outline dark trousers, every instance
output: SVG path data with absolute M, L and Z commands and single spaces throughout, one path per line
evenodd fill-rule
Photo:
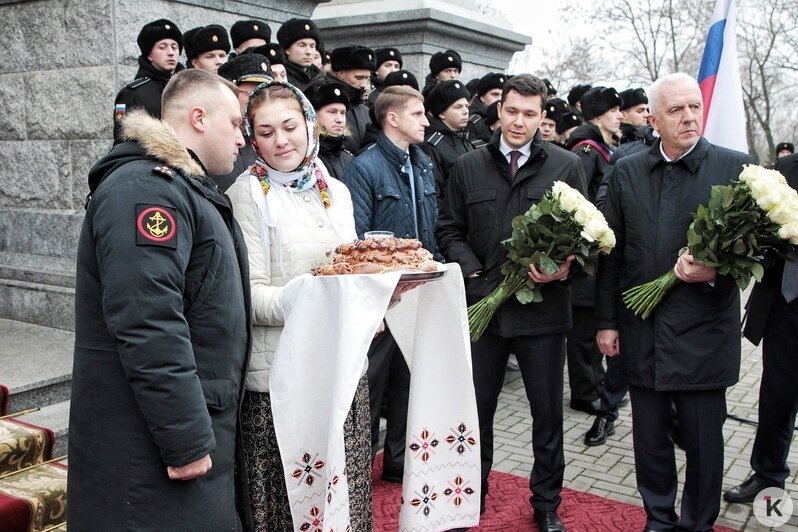
M 759 422 L 751 458 L 751 465 L 756 475 L 765 481 L 783 489 L 785 480 L 789 475 L 787 460 L 798 408 L 798 299 L 788 305 L 780 293 L 774 297 L 763 338 L 763 367 L 759 397 Z
M 384 462 L 383 471 L 386 476 L 402 477 L 403 471 L 410 379 L 410 372 L 402 354 L 387 326 L 385 330 L 373 340 L 368 353 L 369 365 L 367 373 L 370 398 L 372 459 L 378 450 L 379 424 L 383 402 L 387 395 L 387 412 L 386 417 L 387 425 L 384 452 Z
M 598 399 L 605 372 L 602 362 L 603 357 L 595 341 L 595 311 L 594 307 L 572 306 L 573 328 L 566 333 L 566 350 L 571 398 L 572 402 L 590 403 Z
M 629 386 L 621 369 L 620 356 L 607 357 L 606 362 L 607 366 L 603 381 L 600 390 L 599 397 L 601 401 L 600 411 L 614 421 L 618 419 L 619 413 L 619 405 L 624 396 L 629 391 Z
M 561 500 L 560 493 L 563 482 L 564 467 L 562 398 L 563 394 L 564 334 L 504 338 L 486 332 L 480 340 L 472 344 L 473 371 L 481 438 L 482 493 L 484 497 L 488 490 L 487 477 L 493 463 L 494 442 L 493 427 L 498 398 L 502 388 L 506 366 L 510 353 L 515 353 L 523 380 L 532 415 L 532 439 L 534 460 L 530 480 L 530 488 L 533 492 L 532 505 L 538 511 L 556 510 Z
M 720 499 L 722 486 L 724 442 L 722 429 L 726 414 L 725 389 L 698 391 L 659 392 L 645 388 L 630 386 L 633 420 L 633 439 L 637 482 L 647 515 L 647 526 L 657 530 L 667 530 L 676 527 L 685 531 L 711 531 L 720 509 Z M 682 497 L 681 518 L 676 518 L 675 505 L 678 484 L 674 446 L 671 436 L 673 424 L 672 403 L 675 403 L 686 456 L 686 478 Z

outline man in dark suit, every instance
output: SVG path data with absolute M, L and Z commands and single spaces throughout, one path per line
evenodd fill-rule
M 790 473 L 787 462 L 798 406 L 798 348 L 798 254 L 792 252 L 787 261 L 779 260 L 777 264 L 767 271 L 761 283 L 755 286 L 747 305 L 748 317 L 744 330 L 744 336 L 756 345 L 763 339 L 763 357 L 759 401 L 759 423 L 750 461 L 754 474 L 745 481 L 725 492 L 724 499 L 729 502 L 752 502 L 761 490 L 771 487 L 783 488 Z M 775 168 L 785 175 L 791 187 L 798 189 L 798 154 L 780 158 Z

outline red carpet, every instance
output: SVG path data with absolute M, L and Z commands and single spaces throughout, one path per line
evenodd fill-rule
M 643 506 L 636 506 L 565 488 L 562 492 L 562 503 L 558 512 L 568 532 L 592 532 L 641 531 L 646 522 Z M 479 527 L 470 530 L 474 531 L 499 531 L 530 532 L 539 530 L 533 525 L 532 508 L 528 501 L 530 495 L 528 479 L 494 470 L 490 474 L 491 489 L 486 501 L 487 511 L 482 515 Z M 382 454 L 375 459 L 373 476 L 374 532 L 392 532 L 398 530 L 398 518 L 400 510 L 401 485 L 380 480 L 382 468 Z M 735 532 L 730 529 L 716 526 L 716 532 Z

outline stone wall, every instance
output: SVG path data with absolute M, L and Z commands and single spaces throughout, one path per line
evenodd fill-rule
M 0 16 L 5 28 L 0 34 L 0 48 L 6 52 L 0 66 L 0 317 L 30 321 L 61 328 L 72 328 L 72 300 L 75 254 L 87 188 L 87 171 L 112 145 L 112 121 L 115 93 L 135 75 L 139 51 L 135 40 L 142 25 L 154 19 L 169 18 L 183 30 L 215 22 L 229 28 L 236 20 L 247 18 L 267 19 L 274 31 L 289 17 L 309 17 L 319 2 L 304 0 L 181 0 L 30 0 L 0 4 Z

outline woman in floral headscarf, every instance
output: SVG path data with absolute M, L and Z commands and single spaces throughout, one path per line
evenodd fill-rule
M 250 96 L 245 117 L 248 132 L 258 159 L 227 191 L 248 246 L 254 327 L 252 353 L 247 380 L 247 389 L 242 407 L 242 429 L 255 530 L 285 531 L 294 530 L 274 427 L 269 392 L 269 371 L 284 320 L 280 300 L 282 287 L 292 279 L 327 261 L 339 244 L 356 239 L 351 198 L 347 187 L 331 177 L 318 159 L 319 139 L 315 111 L 303 94 L 289 83 L 273 82 L 259 85 Z M 362 376 L 344 426 L 350 505 L 351 528 L 353 532 L 371 530 L 370 428 L 367 379 Z

